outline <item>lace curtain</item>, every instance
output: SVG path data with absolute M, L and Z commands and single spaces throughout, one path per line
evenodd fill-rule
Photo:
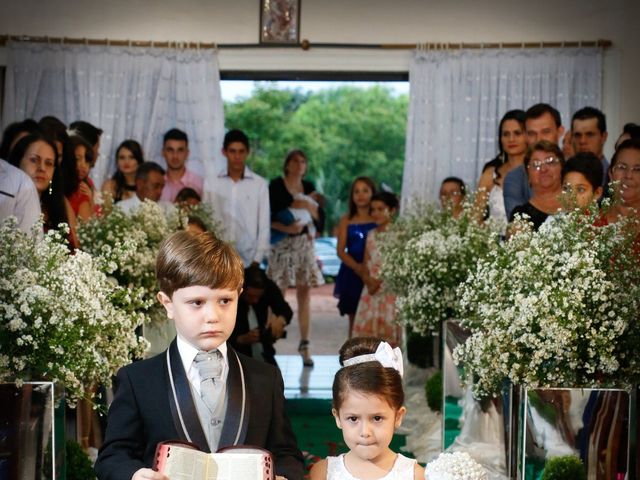
M 429 201 L 437 200 L 440 184 L 445 177 L 452 175 L 462 178 L 470 187 L 475 189 L 483 164 L 496 156 L 498 151 L 497 125 L 505 112 L 512 109 L 526 109 L 536 103 L 543 102 L 553 105 L 560 111 L 565 129 L 570 125 L 571 115 L 578 109 L 587 105 L 601 108 L 602 54 L 600 49 L 559 49 L 499 49 L 472 51 L 415 51 L 410 66 L 410 93 L 405 161 L 403 177 L 403 207 L 412 198 Z
M 76 120 L 85 120 L 105 130 L 101 138 L 100 156 L 91 175 L 98 188 L 115 170 L 115 150 L 122 140 L 131 138 L 141 142 L 147 159 L 166 166 L 161 154 L 163 133 L 174 127 L 184 130 L 189 136 L 190 155 L 188 165 L 190 169 L 206 177 L 214 176 L 226 164 L 220 152 L 224 134 L 224 115 L 221 94 L 217 55 L 216 51 L 126 47 L 13 43 L 8 45 L 8 54 L 3 115 L 3 125 L 26 118 L 38 119 L 46 115 L 54 115 L 68 124 Z

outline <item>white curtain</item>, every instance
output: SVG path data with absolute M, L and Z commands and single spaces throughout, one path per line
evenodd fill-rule
M 569 128 L 571 116 L 577 109 L 586 106 L 601 107 L 602 54 L 600 49 L 558 49 L 507 49 L 444 51 L 415 51 L 410 66 L 410 97 L 402 193 L 404 206 L 413 198 L 430 201 L 437 200 L 440 183 L 447 176 L 459 176 L 474 190 L 483 165 L 498 154 L 498 124 L 503 114 L 512 109 L 525 109 L 539 102 L 549 103 L 560 111 L 564 127 Z
M 115 149 L 125 138 L 139 141 L 143 147 L 146 160 L 155 161 L 164 167 L 165 163 L 161 154 L 163 133 L 172 128 L 180 128 L 188 134 L 190 151 L 188 168 L 206 177 L 214 176 L 226 164 L 220 152 L 224 133 L 224 116 L 220 85 L 217 52 L 210 50 L 194 50 L 151 48 L 20 43 L 11 43 L 8 47 L 3 124 L 28 118 L 37 120 L 46 115 L 54 115 L 67 124 L 77 120 L 85 120 L 104 130 L 101 140 L 100 157 L 91 175 L 98 188 L 115 170 Z

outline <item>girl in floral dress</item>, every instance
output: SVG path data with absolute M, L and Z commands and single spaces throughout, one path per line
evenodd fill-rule
M 363 281 L 365 285 L 360 298 L 354 324 L 354 336 L 378 337 L 383 339 L 395 347 L 401 345 L 402 337 L 402 327 L 395 322 L 396 313 L 395 306 L 395 295 L 385 291 L 379 278 L 379 273 L 381 262 L 379 248 L 380 234 L 386 230 L 398 208 L 398 199 L 392 192 L 381 192 L 374 195 L 371 200 L 371 215 L 378 226 L 367 235 L 364 262 L 366 266 L 363 276 Z

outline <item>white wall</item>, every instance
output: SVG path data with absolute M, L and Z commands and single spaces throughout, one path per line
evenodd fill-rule
M 313 42 L 375 43 L 561 41 L 607 39 L 613 42 L 613 48 L 607 51 L 605 59 L 604 107 L 613 137 L 625 121 L 640 121 L 640 30 L 637 25 L 640 14 L 640 2 L 636 0 L 538 0 L 534 2 L 515 0 L 301 0 L 301 37 Z M 0 34 L 14 34 L 166 41 L 195 41 L 225 43 L 258 43 L 259 0 L 0 0 Z M 408 70 L 409 51 L 323 50 L 313 49 L 306 51 L 285 49 L 271 50 L 224 50 L 220 52 L 220 69 L 225 70 L 292 70 Z M 0 48 L 0 65 L 4 57 Z

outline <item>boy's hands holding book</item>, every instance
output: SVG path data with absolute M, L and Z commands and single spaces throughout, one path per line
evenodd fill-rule
M 143 468 L 136 471 L 131 480 L 170 480 L 167 476 L 161 473 L 149 468 Z

